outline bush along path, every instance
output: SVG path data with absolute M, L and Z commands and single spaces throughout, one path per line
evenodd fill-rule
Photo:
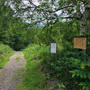
M 39 47 L 41 46 L 38 45 L 31 45 L 29 46 L 25 49 L 24 49 L 23 53 L 24 51 L 24 55 L 26 59 L 26 74 L 25 72 L 24 76 L 23 80 L 24 78 L 23 82 L 24 80 L 24 85 L 27 89 L 24 90 L 49 90 L 46 86 L 45 88 L 46 82 L 46 78 L 44 74 L 44 73 L 41 72 L 42 65 L 41 64 L 43 61 L 45 55 L 47 55 L 46 52 L 47 54 L 47 50 L 46 46 Z M 42 51 L 44 50 L 44 47 L 46 51 Z M 43 56 L 43 60 L 42 58 Z
M 5 65 L 9 60 L 10 56 L 14 55 L 13 54 L 13 49 L 12 49 L 7 45 L 3 45 L 5 44 L 0 43 L 0 69 L 4 67 Z
M 18 75 L 17 77 L 16 75 L 18 71 L 23 70 L 24 70 L 25 62 L 25 61 L 23 53 L 19 52 L 14 52 L 14 55 L 10 57 L 10 59 L 8 63 L 6 64 L 4 68 L 0 69 L 0 90 L 16 90 L 16 86 L 21 82 L 21 77 Z

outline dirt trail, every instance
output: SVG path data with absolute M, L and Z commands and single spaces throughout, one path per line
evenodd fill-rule
M 0 69 L 0 90 L 15 90 L 16 85 L 20 82 L 20 80 L 19 76 L 15 77 L 16 74 L 18 70 L 24 69 L 25 67 L 25 61 L 24 56 L 22 52 L 15 52 L 13 56 L 10 57 L 10 60 L 3 69 Z

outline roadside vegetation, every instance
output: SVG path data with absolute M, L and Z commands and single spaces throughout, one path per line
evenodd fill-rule
M 89 69 L 89 58 L 85 50 L 79 50 L 74 48 L 73 43 L 74 45 L 73 41 L 74 37 L 79 35 L 78 28 L 77 30 L 78 25 L 77 22 L 73 22 L 70 21 L 66 22 L 62 22 L 52 25 L 54 26 L 48 26 L 46 25 L 43 30 L 43 26 L 41 29 L 37 28 L 37 33 L 35 33 L 35 36 L 33 36 L 34 43 L 29 45 L 25 50 L 24 48 L 24 52 L 26 60 L 26 73 L 24 79 L 24 84 L 27 88 L 28 86 L 28 90 L 33 90 L 33 89 L 37 90 L 41 88 L 45 88 L 49 90 L 64 90 L 64 89 L 68 90 L 72 89 L 73 90 L 89 90 L 89 80 L 90 76 Z M 50 54 L 50 42 L 56 42 L 57 44 L 57 54 Z M 88 38 L 88 34 L 86 33 L 85 34 Z M 51 27 L 52 27 L 52 31 L 50 31 Z M 36 29 L 33 31 L 36 32 Z M 88 43 L 88 46 L 89 46 L 90 43 Z M 72 25 L 72 27 L 70 26 L 68 25 Z M 89 49 L 90 47 L 87 47 Z M 58 26 L 61 25 L 60 27 Z M 63 28 L 63 32 L 62 30 Z M 73 32 L 72 30 L 73 28 Z M 47 35 L 48 33 L 48 37 Z M 89 37 L 88 39 L 90 39 Z M 86 58 L 87 56 L 87 60 Z
M 38 90 L 42 89 L 55 90 L 90 90 L 90 38 L 90 0 L 42 0 L 38 0 L 37 4 L 37 6 L 33 0 L 10 0 L 4 1 L 6 0 L 0 0 L 0 30 L 0 42 L 10 46 L 12 48 L 17 51 L 21 50 L 24 52 L 26 60 L 26 73 L 24 77 L 23 78 L 23 82 L 27 90 Z M 7 47 L 2 45 L 1 44 L 0 63 L 1 67 L 5 65 L 5 63 L 8 61 L 9 53 L 5 51 L 13 51 L 6 48 L 4 50 L 3 47 Z M 84 37 L 87 39 L 87 44 L 85 49 L 79 48 L 74 48 L 74 38 L 77 37 L 79 38 Z M 57 45 L 57 53 L 55 54 L 51 54 L 50 51 L 50 44 L 52 43 L 56 43 Z M 19 59 L 21 58 L 16 58 L 17 61 L 21 60 Z M 7 56 L 7 60 L 5 56 L 5 54 Z M 82 42 L 84 40 L 79 40 Z M 81 43 L 83 44 L 82 46 L 86 43 Z
M 12 49 L 7 45 L 3 45 L 5 44 L 0 43 L 0 68 L 4 68 L 2 67 L 8 62 L 11 55 L 13 55 L 13 49 Z
M 45 57 L 49 57 L 47 56 L 48 54 L 48 47 L 47 47 L 44 45 L 38 46 L 40 45 L 31 45 L 27 47 L 24 51 L 25 56 L 26 60 L 26 72 L 24 76 L 24 84 L 27 88 L 27 90 L 48 90 L 46 89 L 45 89 L 45 85 L 46 79 L 45 75 L 41 72 L 42 65 L 40 64 L 47 58 Z M 45 50 L 43 49 L 46 48 Z

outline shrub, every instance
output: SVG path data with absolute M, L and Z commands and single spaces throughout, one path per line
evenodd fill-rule
M 24 84 L 28 89 L 29 90 L 43 90 L 41 89 L 46 90 L 48 90 L 44 88 L 45 86 L 45 79 L 46 79 L 44 74 L 41 72 L 39 68 L 41 67 L 41 63 L 42 63 L 44 59 L 45 61 L 48 52 L 46 51 L 48 51 L 48 47 L 44 45 L 41 46 L 37 45 L 29 45 L 31 46 L 27 46 L 29 47 L 25 49 L 24 52 L 26 60 L 26 73 L 24 77 Z
M 13 50 L 7 45 L 3 45 L 5 44 L 0 43 L 0 68 L 1 68 L 8 62 L 9 58 L 13 53 Z

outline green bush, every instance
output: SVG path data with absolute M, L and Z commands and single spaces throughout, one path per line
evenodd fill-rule
M 46 90 L 48 90 L 44 88 L 45 86 L 45 79 L 46 79 L 44 74 L 40 71 L 40 67 L 42 67 L 41 64 L 42 63 L 45 58 L 46 60 L 46 58 L 48 51 L 48 47 L 44 45 L 38 46 L 40 45 L 31 45 L 27 47 L 24 51 L 25 56 L 26 60 L 26 73 L 24 77 L 24 84 L 27 88 L 29 90 L 43 90 L 41 89 Z
M 65 87 L 63 87 L 67 90 L 89 90 L 90 86 L 89 81 L 90 83 L 90 71 L 89 73 L 90 69 L 90 59 L 88 55 L 88 58 L 86 52 L 86 51 L 79 50 L 73 49 L 70 50 L 64 49 L 60 52 L 57 53 L 59 53 L 55 62 L 53 58 L 52 57 L 52 62 L 51 60 L 50 65 L 54 73 L 52 74 L 54 75 L 58 78 L 60 82 L 64 84 Z M 86 58 L 86 56 L 87 57 L 87 61 Z
M 64 50 L 62 51 L 61 51 L 57 57 L 56 61 L 52 60 L 50 64 L 50 66 L 52 69 L 54 73 L 53 74 L 55 77 L 56 75 L 56 79 L 57 77 L 61 84 L 62 83 L 63 83 L 65 87 L 63 87 L 67 90 L 76 90 L 74 89 L 79 90 L 80 89 L 78 83 L 79 85 L 78 80 L 78 78 L 72 78 L 72 74 L 69 72 L 74 69 L 77 65 L 78 64 L 80 63 L 80 59 L 79 61 L 76 57 L 76 53 L 69 51 Z
M 90 72 L 90 67 L 89 63 L 90 59 L 88 52 L 89 54 L 90 44 L 90 36 L 89 38 L 90 29 L 88 34 L 84 34 L 86 35 L 85 36 L 89 37 L 88 40 L 88 45 L 87 49 L 88 53 L 87 54 L 85 50 L 82 50 L 74 49 L 73 44 L 73 40 L 75 36 L 79 36 L 79 23 L 76 22 L 78 21 L 66 21 L 68 22 L 63 22 L 57 23 L 52 27 L 52 31 L 51 32 L 51 27 L 52 25 L 47 26 L 39 31 L 37 36 L 36 32 L 35 35 L 36 37 L 34 38 L 38 43 L 35 44 L 39 44 L 42 46 L 36 45 L 32 45 L 25 49 L 25 57 L 29 60 L 27 65 L 26 66 L 28 70 L 28 72 L 31 67 L 30 68 L 30 64 L 31 66 L 30 61 L 36 60 L 34 61 L 40 61 L 40 63 L 39 64 L 43 65 L 42 66 L 41 70 L 46 74 L 47 78 L 48 79 L 55 77 L 53 78 L 58 78 L 59 82 L 60 80 L 59 87 L 64 85 L 65 90 L 89 90 L 90 86 L 88 83 L 90 82 L 90 75 L 89 70 Z M 55 55 L 56 54 L 51 55 L 49 52 L 49 47 L 45 48 L 47 47 L 45 45 L 41 45 L 42 43 L 48 45 L 50 45 L 51 42 L 57 42 L 58 46 L 57 54 Z M 87 61 L 86 59 L 87 57 Z
M 8 62 L 9 58 L 13 53 L 13 50 L 7 45 L 1 44 L 0 42 L 0 68 L 1 68 Z

